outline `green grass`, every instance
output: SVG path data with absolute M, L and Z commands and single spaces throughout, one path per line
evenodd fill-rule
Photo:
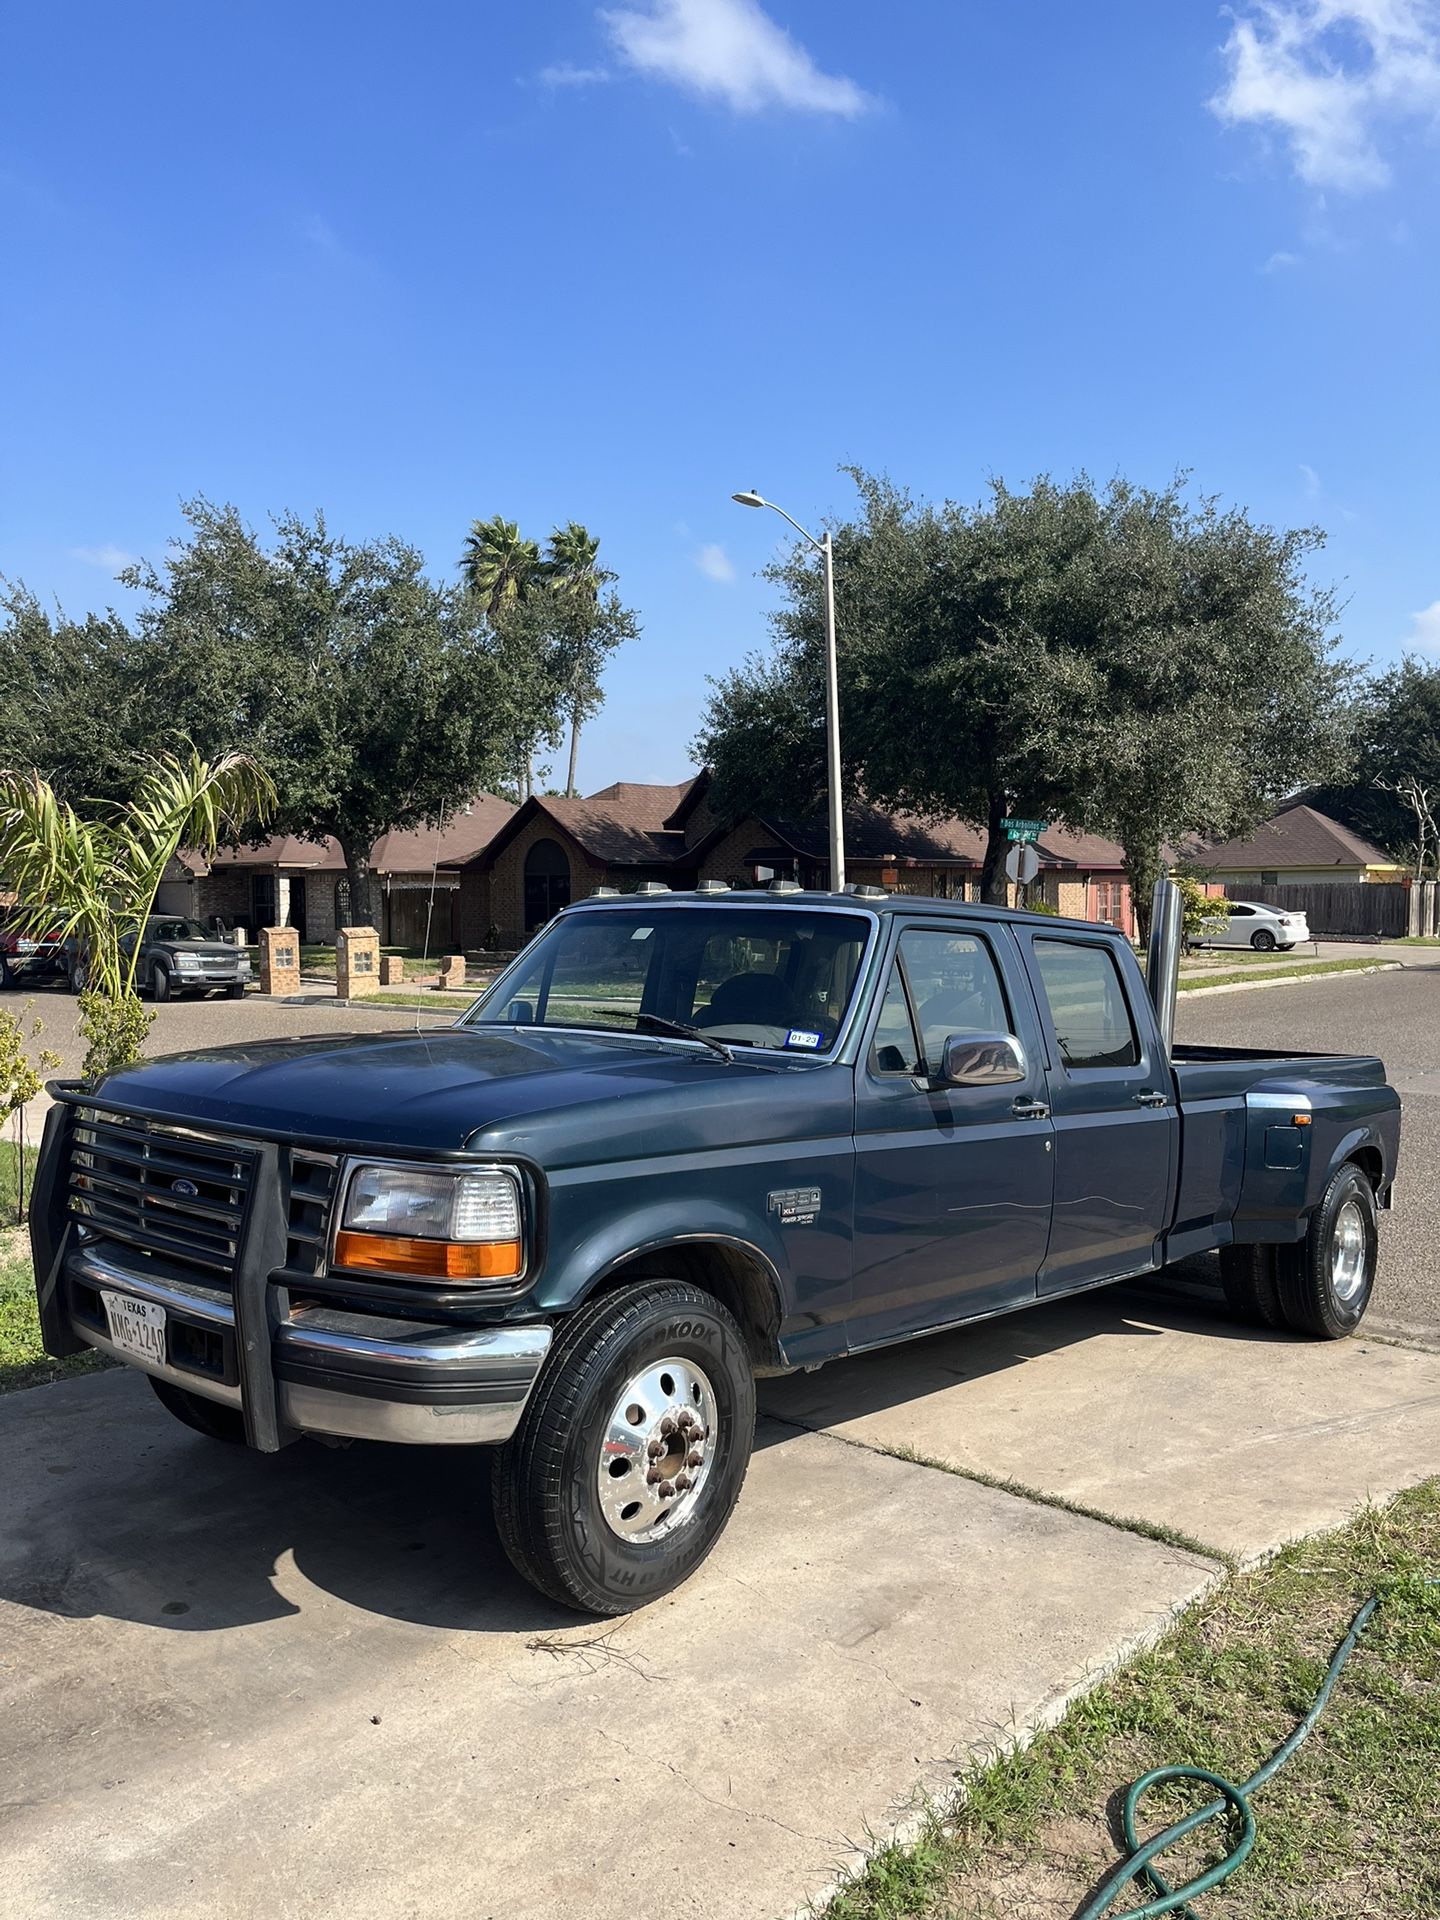
M 1433 936 L 1405 936 L 1387 940 L 1386 944 L 1390 945 L 1414 947 L 1440 947 L 1440 938 Z
M 1313 962 L 1291 970 L 1281 967 L 1263 977 L 1290 981 L 1348 972 L 1372 970 L 1387 963 L 1378 951 L 1374 956 L 1362 959 Z M 1177 989 L 1182 993 L 1204 987 L 1250 984 L 1255 976 L 1243 967 L 1236 970 L 1182 974 Z
M 46 1355 L 41 1345 L 28 1240 L 24 1227 L 15 1227 L 17 1152 L 12 1140 L 0 1141 L 0 1392 L 44 1384 L 69 1375 L 93 1370 L 103 1364 L 99 1356 L 89 1352 L 60 1362 Z M 35 1150 L 26 1148 L 26 1185 L 33 1173 Z
M 1254 1801 L 1259 1833 L 1253 1853 L 1228 1883 L 1198 1903 L 1202 1920 L 1345 1920 L 1364 1914 L 1402 1920 L 1440 1913 L 1440 1588 L 1423 1584 L 1440 1573 L 1440 1480 L 1432 1480 L 1338 1532 L 1288 1548 L 1264 1568 L 1232 1577 L 1197 1604 L 1159 1645 L 1098 1687 L 1027 1747 L 956 1773 L 962 1807 L 951 1819 L 933 1809 L 913 1847 L 884 1847 L 827 1910 L 831 1920 L 978 1920 L 1074 1913 L 1121 1856 L 1112 1826 L 1119 1790 L 1152 1766 L 1183 1760 L 1240 1780 L 1255 1770 L 1308 1709 L 1335 1646 L 1364 1598 L 1379 1590 L 1383 1603 L 1350 1660 L 1316 1732 Z M 1214 1824 L 1167 1859 L 1167 1876 L 1175 1885 L 1226 1851 Z M 1177 1789 L 1142 1810 L 1141 1832 L 1152 1832 L 1195 1803 Z

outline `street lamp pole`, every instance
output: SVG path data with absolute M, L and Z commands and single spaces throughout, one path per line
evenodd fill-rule
M 846 886 L 841 777 L 833 544 L 829 529 L 818 540 L 780 507 L 753 490 L 732 495 L 737 504 L 776 511 L 823 558 L 826 643 L 826 729 L 830 881 L 832 891 L 841 892 Z

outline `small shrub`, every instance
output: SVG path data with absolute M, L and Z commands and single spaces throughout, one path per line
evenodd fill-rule
M 86 991 L 79 998 L 79 1030 L 88 1045 L 82 1065 L 82 1077 L 91 1084 L 107 1073 L 132 1064 L 139 1059 L 155 1015 L 154 1009 L 145 1007 L 132 991 L 113 999 L 100 991 Z

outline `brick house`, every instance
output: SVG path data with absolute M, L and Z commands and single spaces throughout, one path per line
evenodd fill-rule
M 266 925 L 293 925 L 307 942 L 329 944 L 337 927 L 350 922 L 349 887 L 339 843 L 278 836 L 253 847 L 222 849 L 211 863 L 186 850 L 171 865 L 156 897 L 159 911 L 181 913 L 207 924 L 213 917 L 251 931 Z M 390 946 L 425 946 L 434 951 L 455 951 L 458 941 L 459 864 L 492 841 L 516 810 L 509 802 L 482 793 L 439 826 L 393 830 L 381 836 L 371 849 L 372 884 L 381 941 Z
M 676 890 L 695 885 L 696 873 L 684 831 L 668 824 L 695 781 L 670 785 L 618 782 L 588 797 L 535 796 L 513 813 L 487 845 L 459 864 L 459 932 L 464 949 L 518 946 L 562 907 L 606 885 L 630 891 L 645 881 L 660 881 Z
M 711 879 L 747 887 L 790 876 L 809 888 L 828 881 L 828 834 L 824 821 L 792 822 L 754 812 L 737 823 L 719 818 L 711 805 L 709 774 L 673 787 L 620 782 L 584 799 L 537 798 L 517 811 L 488 846 L 460 864 L 460 935 L 467 950 L 487 944 L 492 931 L 502 945 L 518 945 L 564 905 L 607 885 L 628 892 L 648 879 L 681 890 Z M 956 820 L 934 823 L 859 806 L 846 817 L 847 878 L 855 884 L 880 884 L 889 890 L 943 898 L 978 899 L 984 835 Z M 1103 838 L 1056 829 L 1039 842 L 1040 873 L 1030 893 L 1065 914 L 1110 922 L 1134 936 L 1134 916 L 1118 845 Z

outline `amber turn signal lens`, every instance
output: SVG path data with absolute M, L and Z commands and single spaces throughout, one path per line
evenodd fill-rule
M 517 1240 L 489 1242 L 458 1242 L 374 1234 L 344 1229 L 336 1237 L 335 1264 L 341 1268 L 438 1278 L 499 1280 L 517 1278 L 522 1270 L 521 1243 Z

